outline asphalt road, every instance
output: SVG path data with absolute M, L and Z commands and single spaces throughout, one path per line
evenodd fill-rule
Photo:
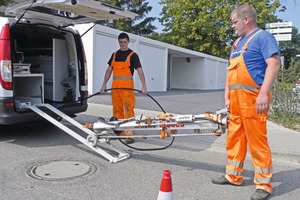
M 117 139 L 111 142 L 131 155 L 129 159 L 113 164 L 108 161 L 61 130 L 51 125 L 42 123 L 31 124 L 5 127 L 1 127 L 0 148 L 0 199 L 7 200 L 15 200 L 19 199 L 30 200 L 43 199 L 84 200 L 113 200 L 117 199 L 128 200 L 152 200 L 157 198 L 164 170 L 171 170 L 174 200 L 195 200 L 234 199 L 239 200 L 250 199 L 250 196 L 255 189 L 253 182 L 253 167 L 251 158 L 248 154 L 245 164 L 243 186 L 237 187 L 228 185 L 224 186 L 215 185 L 210 182 L 213 177 L 222 175 L 225 170 L 226 154 L 225 150 L 226 134 L 219 137 L 211 136 L 204 136 L 180 138 L 176 138 L 172 146 L 164 151 L 136 151 L 124 146 Z M 150 93 L 161 105 L 168 112 L 182 114 L 197 114 L 223 108 L 223 91 L 184 91 L 178 90 L 165 93 Z M 97 170 L 91 175 L 67 180 L 55 181 L 38 180 L 27 175 L 25 171 L 35 164 L 62 160 L 74 160 L 89 163 L 95 166 Z M 272 180 L 274 189 L 270 199 L 291 199 L 298 200 L 300 195 L 300 163 L 278 158 L 273 158 L 274 175 Z M 88 111 L 78 115 L 75 119 L 81 123 L 97 121 L 98 116 L 107 117 L 111 115 L 110 99 L 109 95 L 98 95 L 89 100 L 90 107 Z M 141 113 L 154 115 L 161 112 L 158 106 L 146 97 L 137 96 L 136 101 L 137 113 Z M 150 139 L 144 140 L 140 139 L 133 145 L 140 148 L 161 147 L 170 143 L 171 139 Z M 63 119 L 62 123 L 74 130 L 78 130 Z M 68 173 L 68 167 L 61 169 L 62 173 Z M 78 131 L 80 135 L 85 136 L 85 133 Z
M 181 114 L 196 114 L 203 113 L 207 111 L 213 111 L 224 108 L 224 90 L 214 91 L 209 91 L 187 90 L 172 90 L 167 92 L 150 92 L 149 95 L 154 98 L 166 112 Z M 141 95 L 140 93 L 136 93 L 136 108 L 148 110 L 159 111 L 163 111 L 150 97 Z M 110 93 L 105 94 L 98 95 L 89 99 L 89 103 L 96 103 L 100 104 L 111 105 Z

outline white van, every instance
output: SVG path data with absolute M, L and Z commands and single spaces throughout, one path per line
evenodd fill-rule
M 89 22 L 101 19 L 122 19 L 127 18 L 132 19 L 137 16 L 135 14 L 107 4 L 89 0 L 29 0 L 14 5 L 7 8 L 5 14 L 15 18 L 4 17 L 0 17 L 0 110 L 0 125 L 8 125 L 29 122 L 39 120 L 42 118 L 32 111 L 21 106 L 23 103 L 36 104 L 49 104 L 68 115 L 72 116 L 76 113 L 82 112 L 87 109 L 87 69 L 84 50 L 79 33 L 71 26 L 80 23 Z M 47 109 L 43 110 L 47 113 Z

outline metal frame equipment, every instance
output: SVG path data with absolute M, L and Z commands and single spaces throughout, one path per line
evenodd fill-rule
M 160 134 L 156 134 L 130 135 L 131 138 L 155 138 L 176 137 L 195 136 L 214 135 L 218 136 L 226 132 L 228 118 L 227 109 L 219 110 L 215 112 L 207 112 L 204 114 L 195 115 L 191 114 L 183 115 L 175 115 L 167 113 L 154 117 L 148 117 L 144 115 L 140 115 L 127 119 L 107 119 L 101 118 L 96 122 L 92 124 L 87 124 L 83 125 L 68 116 L 49 104 L 37 104 L 33 105 L 29 102 L 25 103 L 21 103 L 20 107 L 23 108 L 30 109 L 61 129 L 80 142 L 96 152 L 108 160 L 112 163 L 124 160 L 130 157 L 130 154 L 124 151 L 110 143 L 110 139 L 123 139 L 129 137 L 120 134 L 125 130 L 131 130 L 136 131 L 147 130 L 151 130 L 155 132 L 160 132 Z M 75 126 L 87 134 L 86 138 L 83 137 L 40 109 L 40 107 L 45 107 Z M 112 155 L 108 152 L 102 149 L 101 146 L 102 145 L 118 154 L 117 156 Z M 192 130 L 194 131 L 191 133 L 178 134 L 177 131 L 183 131 Z

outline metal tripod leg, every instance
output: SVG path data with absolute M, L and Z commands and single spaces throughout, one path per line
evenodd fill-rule
M 90 130 L 85 128 L 79 123 L 71 118 L 67 115 L 58 110 L 52 106 L 48 104 L 37 104 L 39 105 L 22 104 L 21 107 L 24 108 L 30 109 L 44 118 L 64 131 L 76 139 L 80 142 L 96 152 L 110 161 L 110 162 L 115 163 L 122 160 L 129 158 L 130 155 L 108 142 L 101 142 L 107 147 L 116 152 L 119 154 L 118 157 L 115 157 L 103 150 L 98 146 L 97 145 L 93 145 L 87 141 L 87 139 L 81 136 L 66 126 L 56 120 L 38 108 L 36 107 L 46 107 L 50 110 L 80 129 L 86 133 L 90 135 L 97 135 L 92 131 Z

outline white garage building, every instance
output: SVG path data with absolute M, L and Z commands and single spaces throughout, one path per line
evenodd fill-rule
M 224 89 L 225 85 L 225 80 L 228 63 L 228 61 L 224 59 L 206 54 L 186 49 L 133 34 L 129 34 L 130 40 L 129 47 L 139 55 L 145 76 L 148 91 L 166 91 L 169 89 L 185 89 L 208 90 L 213 90 Z M 89 77 L 88 87 L 89 93 L 93 94 L 100 91 L 108 61 L 112 53 L 119 49 L 117 38 L 121 31 L 99 25 L 96 25 L 82 37 L 85 49 L 88 67 L 88 79 Z M 94 24 L 83 24 L 76 27 L 82 35 Z M 141 89 L 141 83 L 136 72 L 134 73 L 135 89 Z M 110 89 L 112 77 L 106 86 Z

